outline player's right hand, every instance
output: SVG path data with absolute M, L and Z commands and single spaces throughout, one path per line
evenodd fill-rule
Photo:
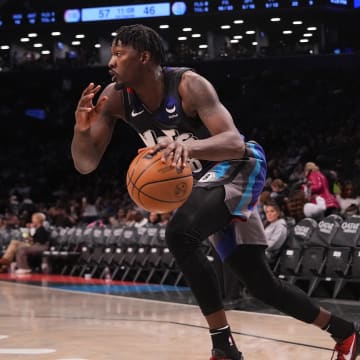
M 100 85 L 95 85 L 94 83 L 90 83 L 86 89 L 83 92 L 77 105 L 75 113 L 76 127 L 79 131 L 85 131 L 90 128 L 92 123 L 96 120 L 98 115 L 103 107 L 108 98 L 107 96 L 103 96 L 97 103 L 94 107 L 93 103 L 93 99 L 96 94 L 100 91 L 101 87 Z

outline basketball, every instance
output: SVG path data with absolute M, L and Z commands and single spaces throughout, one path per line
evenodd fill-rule
M 170 158 L 165 164 L 161 159 L 162 155 L 160 151 L 151 155 L 149 150 L 143 150 L 133 160 L 130 165 L 127 172 L 126 183 L 129 195 L 136 204 L 141 207 L 150 212 L 156 212 L 161 213 L 170 212 L 180 207 L 186 201 L 192 190 L 193 184 L 192 170 L 188 164 L 183 170 L 177 170 L 176 167 L 172 167 Z

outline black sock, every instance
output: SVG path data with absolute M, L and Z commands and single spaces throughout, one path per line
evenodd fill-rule
M 331 334 L 333 338 L 339 341 L 343 340 L 352 335 L 354 331 L 354 327 L 352 322 L 346 320 L 338 317 L 332 314 L 329 323 L 322 329 L 324 330 Z
M 227 354 L 225 355 L 230 355 L 230 352 L 237 350 L 233 337 L 231 333 L 230 327 L 227 325 L 227 326 L 217 329 L 211 329 L 210 331 L 213 347 L 214 348 L 222 350 Z

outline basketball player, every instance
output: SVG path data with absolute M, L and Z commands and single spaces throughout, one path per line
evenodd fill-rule
M 192 193 L 186 203 L 178 209 L 167 226 L 166 240 L 188 282 L 208 323 L 213 346 L 211 360 L 239 360 L 244 358 L 237 348 L 224 311 L 216 274 L 201 249 L 201 242 L 210 236 L 222 260 L 228 264 L 255 297 L 283 312 L 305 322 L 313 324 L 330 333 L 337 343 L 334 350 L 338 360 L 354 360 L 360 352 L 359 335 L 359 324 L 347 321 L 332 314 L 320 307 L 297 288 L 277 279 L 268 267 L 265 255 L 266 243 L 263 227 L 256 208 L 256 202 L 263 188 L 266 175 L 266 160 L 262 147 L 253 141 L 246 142 L 236 127 L 230 114 L 220 101 L 212 85 L 204 78 L 190 69 L 163 67 L 164 51 L 161 39 L 155 31 L 143 25 L 122 26 L 113 40 L 109 65 L 112 81 L 102 92 L 97 103 L 93 104 L 94 96 L 100 92 L 100 86 L 90 83 L 82 94 L 75 112 L 76 120 L 72 145 L 72 155 L 76 169 L 83 175 L 93 171 L 98 165 L 112 135 L 116 122 L 120 119 L 130 124 L 138 133 L 146 145 L 156 151 L 162 150 L 163 160 L 171 158 L 172 166 L 180 168 L 190 161 L 197 181 Z

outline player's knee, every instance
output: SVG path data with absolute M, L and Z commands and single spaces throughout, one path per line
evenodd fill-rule
M 186 222 L 183 218 L 177 219 L 175 216 L 170 222 L 166 230 L 166 241 L 169 248 L 173 253 L 175 255 L 181 253 L 185 253 L 192 250 L 196 247 L 200 246 L 201 240 L 198 232 L 193 229 L 190 222 Z
M 279 297 L 282 292 L 282 286 L 281 281 L 274 276 L 267 276 L 266 278 L 260 279 L 259 278 L 250 276 L 248 277 L 245 276 L 244 282 L 247 289 L 251 295 L 260 300 L 268 304 L 273 304 L 275 298 Z M 276 301 L 277 302 L 278 298 Z

